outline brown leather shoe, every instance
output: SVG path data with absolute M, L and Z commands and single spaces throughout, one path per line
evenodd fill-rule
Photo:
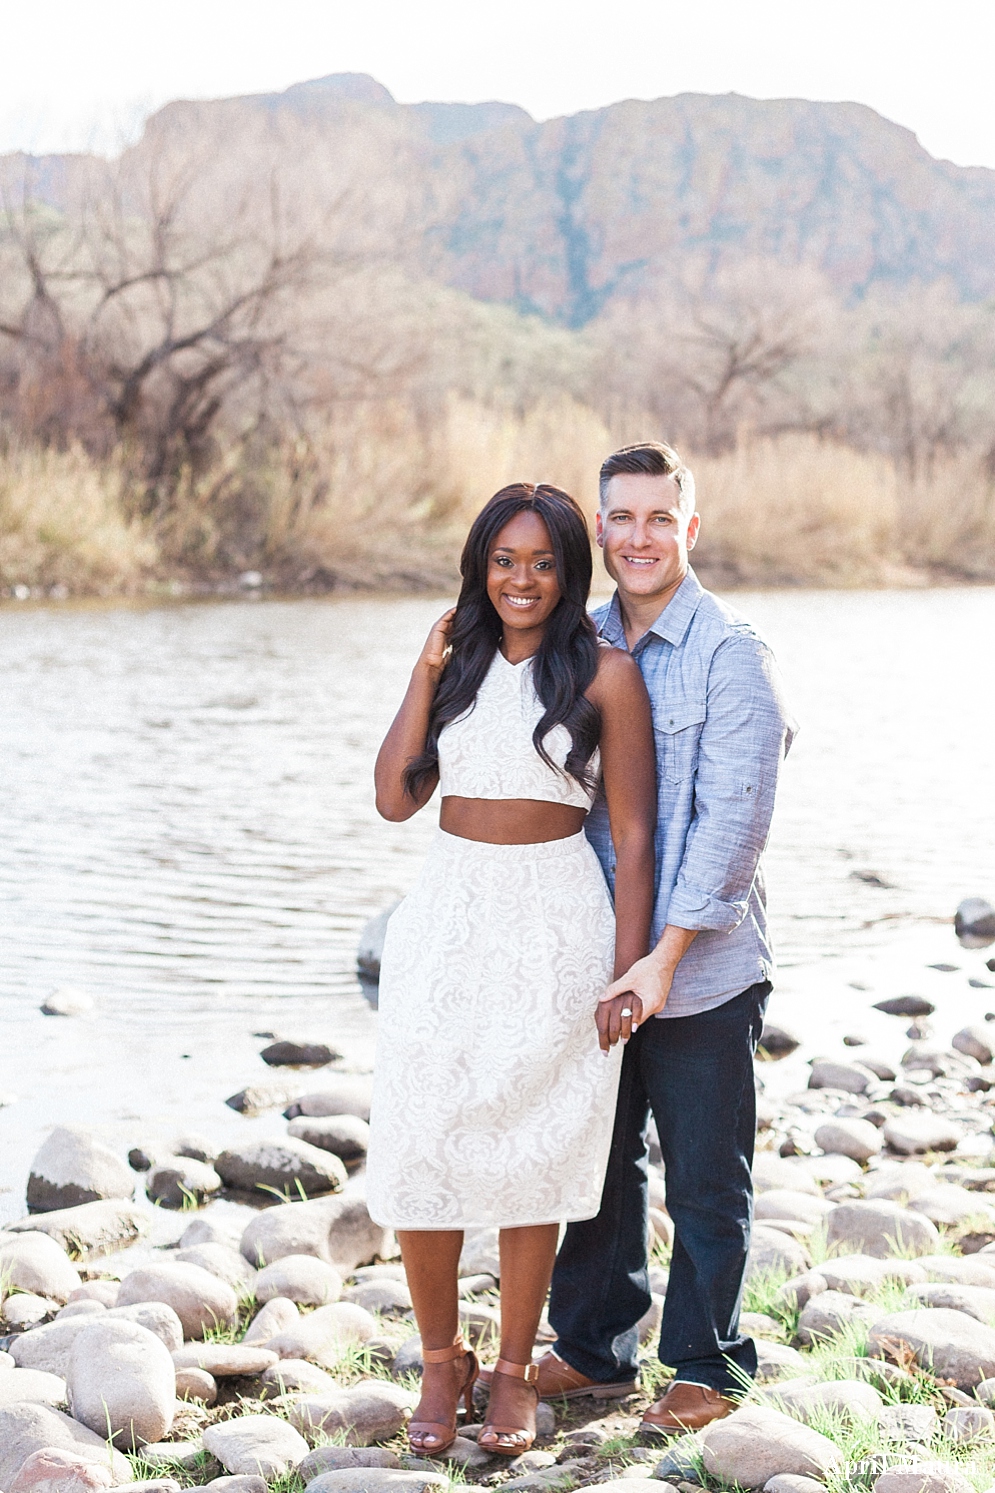
M 536 1383 L 540 1398 L 546 1400 L 564 1399 L 569 1400 L 588 1397 L 598 1400 L 620 1398 L 636 1392 L 637 1384 L 635 1380 L 606 1383 L 593 1380 L 580 1374 L 550 1349 L 538 1362 L 538 1379 Z M 479 1382 L 489 1388 L 492 1371 L 488 1368 L 482 1368 L 479 1375 Z
M 674 1381 L 664 1396 L 645 1412 L 639 1430 L 651 1438 L 698 1430 L 715 1420 L 729 1415 L 738 1408 L 738 1402 L 706 1386 L 685 1381 Z

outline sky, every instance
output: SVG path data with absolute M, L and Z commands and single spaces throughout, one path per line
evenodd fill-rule
M 304 79 L 345 71 L 371 73 L 401 101 L 499 99 L 521 104 L 540 120 L 629 98 L 653 98 L 687 91 L 863 102 L 913 131 L 931 153 L 963 165 L 995 166 L 995 107 L 991 79 L 995 40 L 995 0 L 610 0 L 331 0 L 29 0 L 0 0 L 0 150 L 54 151 L 94 147 L 108 151 L 136 135 L 149 111 L 172 99 L 277 91 Z

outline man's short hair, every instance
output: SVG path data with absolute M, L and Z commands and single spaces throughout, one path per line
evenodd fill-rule
M 681 508 L 690 515 L 695 510 L 695 483 L 692 473 L 684 464 L 676 450 L 662 442 L 643 442 L 621 448 L 608 457 L 600 468 L 599 487 L 600 506 L 604 508 L 609 483 L 614 476 L 622 474 L 638 474 L 670 477 L 676 482 L 681 494 Z

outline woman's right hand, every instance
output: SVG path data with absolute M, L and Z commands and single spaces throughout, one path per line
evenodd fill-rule
M 431 630 L 418 660 L 418 664 L 439 673 L 443 668 L 449 643 L 449 633 L 456 608 L 452 607 L 434 625 Z

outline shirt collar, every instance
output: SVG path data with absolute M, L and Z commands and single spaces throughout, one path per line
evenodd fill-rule
M 651 634 L 676 646 L 682 643 L 702 597 L 705 591 L 691 567 L 671 600 L 658 617 L 649 627 L 644 637 Z M 600 630 L 601 636 L 613 646 L 627 647 L 618 594 L 616 590 Z

